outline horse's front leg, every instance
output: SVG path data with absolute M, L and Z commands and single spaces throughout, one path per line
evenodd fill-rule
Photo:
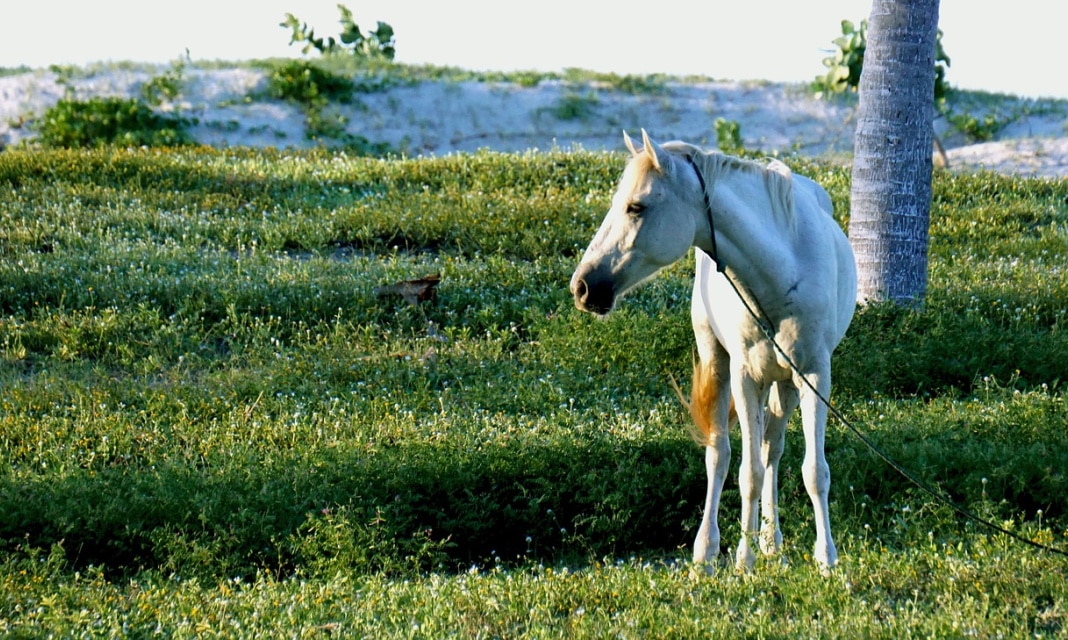
M 801 391 L 801 401 L 802 418 L 805 441 L 805 454 L 803 464 L 803 473 L 805 485 L 813 506 L 816 535 L 813 557 L 825 574 L 837 563 L 837 551 L 831 534 L 828 501 L 830 482 L 830 471 L 825 455 L 825 432 L 828 410 L 823 401 L 806 385 Z M 808 379 L 824 398 L 829 397 L 830 387 L 830 369 L 828 365 L 821 373 L 809 374 Z
M 780 463 L 785 443 L 785 434 L 789 418 L 799 402 L 798 390 L 788 383 L 778 382 L 772 386 L 766 409 L 762 449 L 762 458 L 765 468 L 762 496 L 762 523 L 760 539 L 760 548 L 765 555 L 773 555 L 779 553 L 782 543 L 782 536 L 779 524 L 778 496 Z
M 767 392 L 743 372 L 732 370 L 732 392 L 736 400 L 741 432 L 742 452 L 739 473 L 739 486 L 741 497 L 741 519 L 742 533 L 736 555 L 736 568 L 742 571 L 751 570 L 755 562 L 754 548 L 760 527 L 760 499 L 764 484 L 765 466 L 759 454 L 764 431 L 763 406 Z

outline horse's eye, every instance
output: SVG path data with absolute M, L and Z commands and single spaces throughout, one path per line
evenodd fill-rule
M 636 216 L 642 214 L 645 210 L 645 205 L 637 202 L 629 202 L 626 207 L 626 213 L 629 215 Z

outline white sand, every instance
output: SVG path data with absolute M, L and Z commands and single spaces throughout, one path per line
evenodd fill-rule
M 715 119 L 738 122 L 746 148 L 847 158 L 851 152 L 855 110 L 852 102 L 815 100 L 803 87 L 770 83 L 711 82 L 699 84 L 669 84 L 661 94 L 631 95 L 602 86 L 544 82 L 532 88 L 503 83 L 455 82 L 424 82 L 359 96 L 353 105 L 330 107 L 348 119 L 347 131 L 411 155 L 472 151 L 483 148 L 504 151 L 580 146 L 589 149 L 622 149 L 621 130 L 634 132 L 643 127 L 658 140 L 680 139 L 710 147 L 716 146 Z M 166 106 L 198 121 L 191 131 L 197 141 L 217 146 L 240 145 L 305 148 L 314 144 L 304 139 L 304 114 L 294 105 L 264 99 L 246 100 L 246 96 L 266 88 L 265 73 L 249 69 L 197 70 L 185 69 L 182 95 L 175 104 Z M 936 122 L 953 170 L 985 169 L 1023 175 L 1055 177 L 1068 176 L 1068 103 L 1005 98 L 996 104 L 958 109 L 981 116 L 988 109 L 996 109 L 1000 115 L 1019 114 L 992 141 L 972 145 L 943 120 Z M 13 145 L 35 135 L 28 123 L 63 96 L 64 90 L 50 70 L 0 78 L 0 145 Z M 110 70 L 77 74 L 71 84 L 76 96 L 138 96 L 141 85 L 152 77 L 150 70 Z

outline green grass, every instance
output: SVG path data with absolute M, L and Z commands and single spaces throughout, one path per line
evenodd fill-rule
M 698 520 L 705 473 L 667 379 L 689 377 L 689 264 L 681 263 L 627 299 L 617 313 L 601 321 L 574 311 L 567 289 L 569 275 L 602 216 L 623 163 L 621 155 L 583 152 L 381 160 L 324 151 L 301 153 L 191 148 L 178 150 L 6 151 L 0 160 L 0 631 L 13 637 L 58 636 L 267 636 L 694 637 L 704 633 L 782 637 L 1057 636 L 1068 632 L 1068 563 L 975 527 L 908 485 L 837 424 L 828 433 L 833 518 L 843 565 L 827 580 L 811 567 L 812 515 L 800 478 L 801 446 L 792 431 L 781 484 L 788 567 L 762 560 L 754 576 L 695 576 L 685 562 Z M 937 175 L 932 227 L 930 295 L 920 311 L 878 306 L 860 311 L 834 362 L 840 409 L 895 458 L 961 504 L 1037 540 L 1068 546 L 1068 406 L 1065 401 L 1068 183 L 987 176 Z M 440 272 L 437 300 L 416 307 L 374 294 L 377 286 Z M 847 211 L 848 170 L 791 158 L 791 166 L 826 185 L 840 212 Z M 722 524 L 729 545 L 738 536 L 736 482 L 725 491 Z

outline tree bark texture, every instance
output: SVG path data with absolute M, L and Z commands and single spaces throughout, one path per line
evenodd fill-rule
M 939 0 L 873 0 L 867 35 L 867 43 L 859 87 L 859 98 L 852 179 L 849 235 L 858 265 L 858 297 L 860 301 L 889 300 L 909 306 L 921 304 L 926 291 L 928 238 L 931 197 L 935 62 Z

